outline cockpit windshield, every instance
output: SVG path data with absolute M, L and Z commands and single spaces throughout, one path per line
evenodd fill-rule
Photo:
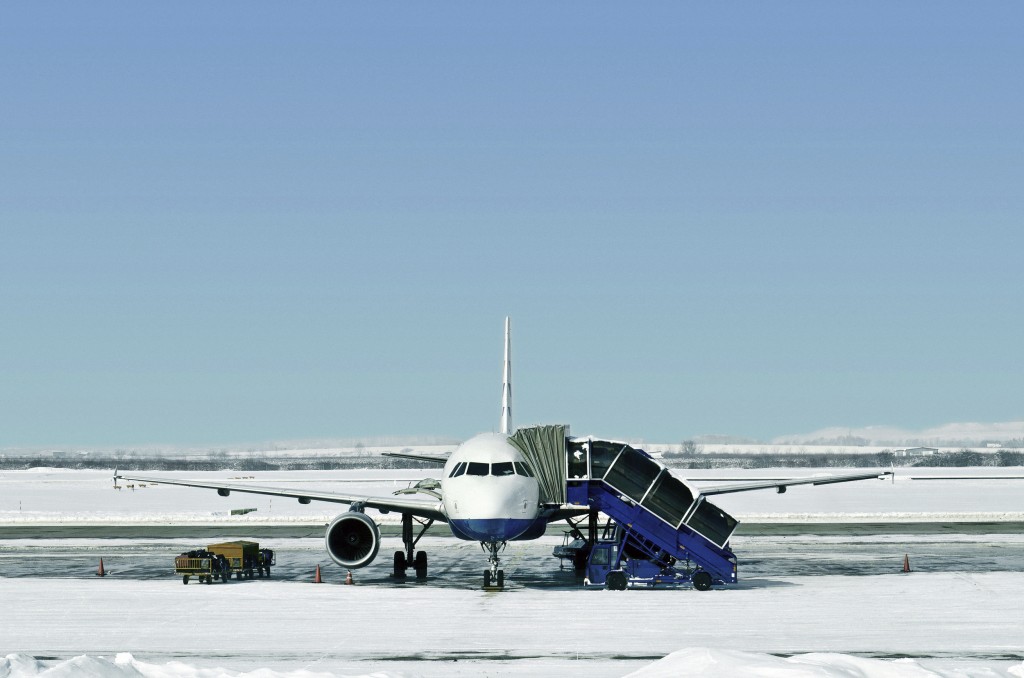
M 491 464 L 491 475 L 498 476 L 505 476 L 514 475 L 513 462 L 509 461 L 510 462 L 502 462 Z
M 464 475 L 479 476 L 511 476 L 516 475 L 528 477 L 535 477 L 527 463 L 507 461 L 490 464 L 479 462 L 460 462 L 454 467 L 448 477 L 452 478 Z

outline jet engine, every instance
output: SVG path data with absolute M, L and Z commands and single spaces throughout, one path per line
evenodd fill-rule
M 328 526 L 325 537 L 326 550 L 335 563 L 349 569 L 360 568 L 369 565 L 377 555 L 380 544 L 380 532 L 374 521 L 363 513 L 356 511 L 350 511 L 336 517 Z

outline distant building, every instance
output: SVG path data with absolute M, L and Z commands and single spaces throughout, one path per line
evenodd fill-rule
M 923 456 L 931 456 L 938 453 L 938 448 L 922 447 L 915 447 L 899 450 L 895 450 L 894 453 L 896 457 Z
M 986 443 L 986 448 L 994 449 L 998 449 L 1002 447 L 1002 444 L 993 442 L 988 442 L 990 443 Z

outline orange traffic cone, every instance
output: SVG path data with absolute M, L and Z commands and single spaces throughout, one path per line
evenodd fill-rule
M 905 554 L 903 566 L 903 573 L 907 573 L 911 572 L 911 570 L 909 562 L 909 558 L 908 554 Z
M 319 564 L 317 564 L 315 574 L 314 583 L 322 583 L 321 572 Z
M 348 571 L 346 576 L 345 583 L 346 585 L 350 585 L 354 584 L 351 571 Z
M 99 564 L 99 566 L 96 575 L 102 577 L 106 576 L 106 574 L 102 558 L 101 557 Z

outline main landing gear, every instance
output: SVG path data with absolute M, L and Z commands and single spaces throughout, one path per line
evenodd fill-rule
M 419 540 L 432 524 L 433 520 L 429 519 L 424 522 L 407 513 L 402 513 L 402 537 L 405 551 L 396 551 L 394 555 L 394 570 L 392 576 L 397 579 L 406 579 L 406 570 L 410 567 L 414 569 L 417 580 L 425 580 L 427 576 L 428 559 L 425 551 L 415 551 L 415 547 Z M 423 527 L 414 537 L 413 520 Z
M 490 564 L 490 569 L 484 571 L 484 590 L 502 590 L 504 587 L 504 572 L 500 567 L 500 561 L 499 552 L 505 548 L 507 543 L 503 541 L 501 542 L 481 542 L 481 547 L 488 551 L 488 560 Z

